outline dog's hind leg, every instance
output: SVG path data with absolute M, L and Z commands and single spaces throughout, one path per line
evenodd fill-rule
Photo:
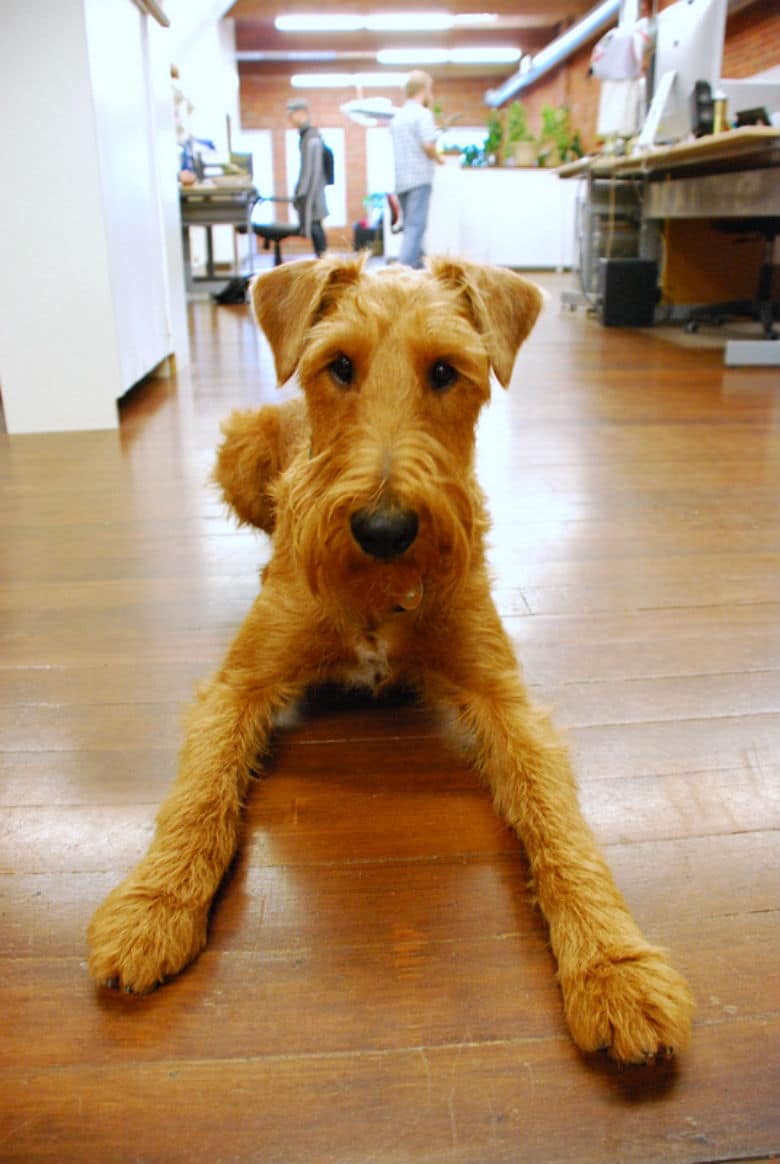
M 253 525 L 271 534 L 275 525 L 274 483 L 296 454 L 308 445 L 308 421 L 303 398 L 297 398 L 282 405 L 269 405 L 258 410 L 233 412 L 222 425 L 224 439 L 218 450 L 217 461 L 213 474 L 225 500 L 242 523 Z
M 135 992 L 146 992 L 190 962 L 205 945 L 208 915 L 212 899 L 233 857 L 238 840 L 242 807 L 252 772 L 266 746 L 274 712 L 294 699 L 304 684 L 295 682 L 293 659 L 301 660 L 306 654 L 301 640 L 277 613 L 274 598 L 263 591 L 239 633 L 218 676 L 204 688 L 192 710 L 175 785 L 158 815 L 156 831 L 147 855 L 99 907 L 89 926 L 90 972 L 97 981 Z
M 549 925 L 551 943 L 557 962 L 566 1018 L 574 1040 L 584 1051 L 606 1050 L 620 1061 L 642 1062 L 683 1049 L 689 1041 L 692 999 L 685 980 L 669 965 L 662 951 L 648 944 L 629 912 L 580 810 L 568 752 L 546 715 L 530 705 L 509 644 L 496 618 L 485 612 L 459 640 L 457 633 L 449 639 L 448 677 L 434 679 L 430 686 L 453 708 L 473 745 L 475 762 L 490 784 L 497 809 L 517 832 L 528 854 L 538 901 Z

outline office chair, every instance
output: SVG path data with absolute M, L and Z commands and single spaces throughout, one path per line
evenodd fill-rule
M 708 305 L 693 309 L 685 326 L 686 332 L 695 333 L 701 324 L 709 323 L 720 326 L 728 316 L 747 316 L 762 323 L 764 339 L 779 339 L 780 334 L 774 327 L 775 308 L 778 302 L 772 296 L 774 242 L 780 232 L 780 217 L 756 217 L 718 220 L 714 223 L 716 229 L 729 234 L 759 235 L 765 239 L 765 251 L 759 274 L 756 299 L 750 300 L 732 301 Z
M 263 239 L 264 250 L 269 250 L 272 243 L 274 254 L 274 266 L 282 265 L 283 260 L 280 243 L 287 238 L 300 235 L 301 231 L 300 224 L 295 222 L 256 222 L 252 221 L 251 226 L 255 237 Z M 265 202 L 273 202 L 290 203 L 294 200 L 289 198 L 265 197 L 259 195 L 255 204 L 255 207 Z M 239 233 L 246 233 L 246 227 L 240 226 L 236 228 Z

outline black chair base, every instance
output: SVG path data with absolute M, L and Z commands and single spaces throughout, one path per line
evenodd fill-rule
M 765 255 L 760 269 L 756 299 L 750 300 L 730 301 L 703 306 L 692 310 L 685 325 L 686 332 L 695 333 L 703 323 L 721 326 L 728 317 L 739 316 L 751 318 L 761 323 L 764 339 L 778 340 L 780 333 L 774 326 L 775 317 L 780 307 L 777 301 L 772 299 L 772 286 L 774 271 L 772 259 L 775 238 L 780 234 L 780 218 L 723 219 L 716 222 L 716 228 L 724 233 L 761 235 L 765 241 Z
M 751 301 L 733 301 L 714 304 L 692 309 L 689 317 L 685 324 L 685 331 L 690 334 L 697 333 L 701 325 L 721 326 L 730 318 L 737 317 L 750 318 L 762 324 L 763 339 L 780 340 L 780 333 L 774 325 L 775 315 L 775 305 L 771 299 Z

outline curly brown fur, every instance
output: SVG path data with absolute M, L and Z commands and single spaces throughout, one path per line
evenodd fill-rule
M 540 292 L 517 275 L 442 258 L 421 274 L 400 267 L 369 275 L 359 259 L 282 265 L 253 284 L 254 311 L 271 344 L 280 384 L 296 371 L 305 399 L 280 408 L 235 414 L 227 421 L 215 475 L 240 519 L 273 534 L 273 552 L 259 595 L 216 676 L 203 689 L 191 716 L 176 783 L 158 818 L 156 835 L 145 858 L 99 908 L 90 926 L 90 970 L 97 980 L 144 992 L 184 967 L 205 944 L 208 909 L 237 845 L 242 801 L 277 712 L 298 697 L 308 684 L 328 680 L 379 688 L 401 682 L 453 714 L 500 811 L 527 849 L 538 902 L 548 921 L 568 1025 L 577 1044 L 586 1051 L 604 1048 L 621 1061 L 643 1062 L 686 1046 L 693 1002 L 685 982 L 639 931 L 580 812 L 568 753 L 547 716 L 531 705 L 513 649 L 491 600 L 484 548 L 487 515 L 473 470 L 476 421 L 490 393 L 490 368 L 504 386 L 540 308 Z

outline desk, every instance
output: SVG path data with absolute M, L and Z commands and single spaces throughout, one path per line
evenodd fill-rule
M 560 269 L 571 266 L 573 257 L 575 187 L 560 183 L 553 170 L 503 167 L 467 168 L 446 164 L 436 169 L 425 246 L 429 254 L 452 254 L 475 262 L 524 269 Z
M 212 227 L 218 225 L 233 226 L 234 272 L 239 275 L 239 267 L 235 227 L 244 227 L 247 233 L 250 274 L 254 268 L 254 237 L 251 225 L 251 213 L 258 196 L 254 187 L 245 183 L 227 186 L 223 185 L 209 185 L 204 183 L 181 188 L 180 199 L 183 252 L 187 293 L 191 293 L 197 288 L 213 291 L 220 290 L 226 283 L 226 278 L 217 276 L 214 266 Z M 192 275 L 189 228 L 193 226 L 202 226 L 206 229 L 207 255 L 206 275 L 200 278 Z
M 559 168 L 557 172 L 561 178 L 587 178 L 590 183 L 598 179 L 628 180 L 641 186 L 640 256 L 658 259 L 661 248 L 659 223 L 671 220 L 780 216 L 780 130 L 766 127 L 744 127 L 739 129 L 627 157 L 598 157 L 580 160 Z M 747 342 L 757 362 L 780 364 L 780 342 L 759 340 Z M 732 341 L 727 345 L 726 363 L 735 362 L 740 358 L 753 363 L 749 349 Z
M 757 168 L 780 166 L 780 130 L 768 127 L 751 126 L 654 149 L 635 155 L 616 157 L 604 155 L 582 158 L 559 167 L 556 171 L 561 178 L 569 178 L 592 174 L 597 177 L 644 177 L 657 178 L 667 175 L 679 176 L 686 172 L 708 173 Z

